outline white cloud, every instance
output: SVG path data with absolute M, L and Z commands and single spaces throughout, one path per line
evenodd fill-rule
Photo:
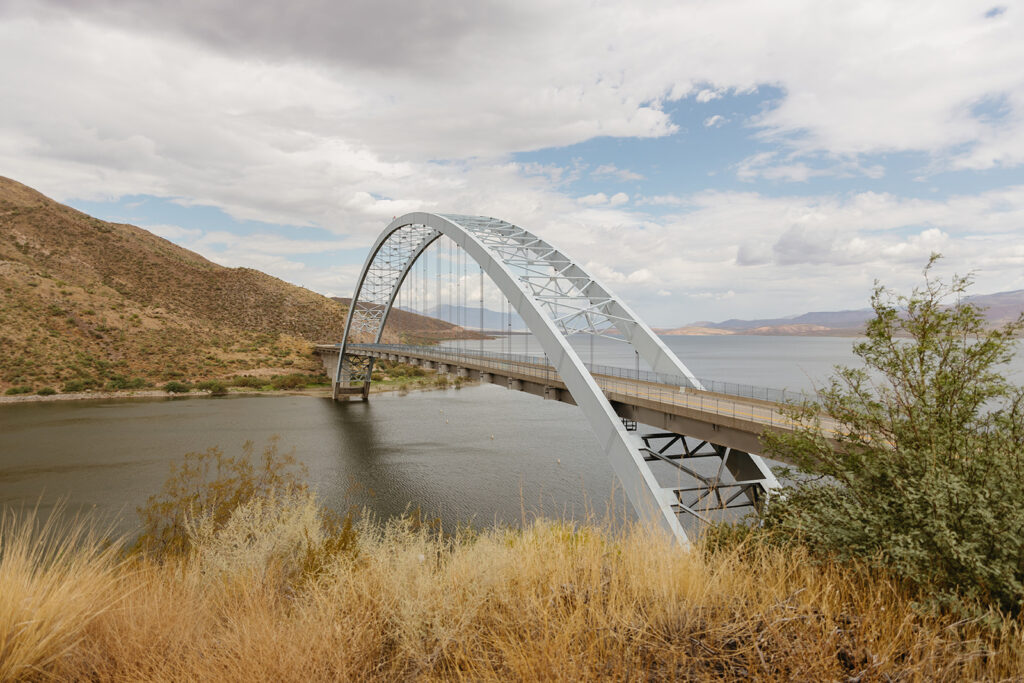
M 804 161 L 798 160 L 803 156 L 793 151 L 785 156 L 776 151 L 757 153 L 740 161 L 736 167 L 736 175 L 738 179 L 749 182 L 761 179 L 791 182 L 805 182 L 811 178 L 828 176 L 846 178 L 863 176 L 876 180 L 885 176 L 885 169 L 881 164 L 864 165 L 851 158 L 843 158 L 827 157 L 823 159 L 815 158 L 820 165 L 812 166 Z
M 603 205 L 608 203 L 608 196 L 604 193 L 595 193 L 578 198 L 577 201 L 581 204 L 587 206 L 594 206 Z
M 604 164 L 599 166 L 591 172 L 591 176 L 599 178 L 611 176 L 623 181 L 636 181 L 643 180 L 645 176 L 626 169 L 620 169 L 614 164 Z
M 717 114 L 707 118 L 703 122 L 704 127 L 718 127 L 724 124 L 727 120 L 721 115 Z
M 607 264 L 609 276 L 640 309 L 652 292 L 676 292 L 647 311 L 668 323 L 713 316 L 717 309 L 686 293 L 735 291 L 731 313 L 863 304 L 873 277 L 899 277 L 937 245 L 961 271 L 979 267 L 979 288 L 1024 288 L 1024 192 L 1019 186 L 933 201 L 869 193 L 819 197 L 767 197 L 755 192 L 676 192 L 645 196 L 597 193 L 573 200 L 565 185 L 587 169 L 511 162 L 514 152 L 572 145 L 597 137 L 657 138 L 677 131 L 664 109 L 668 100 L 689 97 L 724 108 L 727 93 L 747 93 L 761 84 L 780 88 L 781 98 L 752 122 L 765 141 L 777 141 L 781 149 L 737 164 L 739 178 L 802 181 L 821 175 L 882 177 L 885 168 L 863 165 L 862 154 L 906 150 L 924 151 L 937 169 L 1011 167 L 1024 162 L 1024 16 L 1016 4 L 989 19 L 975 2 L 857 2 L 822 9 L 816 0 L 682 4 L 657 0 L 484 3 L 315 2 L 245 4 L 228 0 L 136 6 L 119 0 L 86 3 L 10 0 L 0 10 L 0 170 L 61 199 L 148 194 L 222 208 L 233 217 L 327 229 L 324 240 L 257 240 L 247 245 L 159 229 L 227 262 L 264 266 L 324 292 L 348 294 L 358 265 L 318 271 L 291 258 L 314 246 L 365 247 L 390 217 L 411 210 L 454 210 L 500 216 L 535 230 L 583 260 Z M 643 181 L 617 159 L 594 169 L 593 176 Z M 978 106 L 998 97 L 1000 116 L 979 116 Z M 653 218 L 642 207 L 668 212 Z
M 713 90 L 704 88 L 698 92 L 695 98 L 699 103 L 706 103 L 721 98 L 723 94 L 723 92 L 719 90 Z

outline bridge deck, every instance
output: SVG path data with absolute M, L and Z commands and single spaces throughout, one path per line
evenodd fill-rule
M 791 429 L 796 423 L 783 412 L 784 405 L 776 402 L 684 387 L 685 379 L 679 378 L 679 383 L 671 383 L 673 378 L 659 377 L 660 381 L 618 375 L 637 374 L 625 369 L 601 368 L 618 373 L 613 376 L 594 367 L 593 377 L 620 416 L 663 429 L 683 433 L 749 452 L 761 451 L 759 436 L 766 429 Z M 405 359 L 443 364 L 472 371 L 472 376 L 479 378 L 485 373 L 491 375 L 489 382 L 503 384 L 520 383 L 517 389 L 574 404 L 556 371 L 541 357 L 528 357 L 436 347 L 400 345 L 356 344 L 349 346 L 349 352 L 383 358 L 395 356 Z M 337 352 L 337 347 L 325 345 L 317 348 L 322 353 Z M 827 419 L 822 419 L 827 431 L 830 426 Z

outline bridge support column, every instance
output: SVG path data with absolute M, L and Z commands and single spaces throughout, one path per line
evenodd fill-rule
M 437 363 L 437 373 L 441 375 L 445 375 L 449 374 L 450 369 L 448 364 L 442 363 Z
M 488 372 L 481 372 L 480 379 L 481 383 L 488 384 L 493 383 L 493 374 Z
M 508 389 L 520 391 L 524 388 L 523 387 L 522 381 L 514 378 L 508 378 Z
M 470 373 L 469 369 L 462 367 L 458 367 L 456 373 L 457 377 L 467 379 L 470 377 Z
M 434 369 L 436 365 L 434 361 L 425 360 L 421 362 L 421 366 L 425 369 Z
M 561 391 L 558 387 L 546 386 L 544 389 L 544 396 L 543 396 L 545 400 L 554 400 L 558 401 L 561 400 Z

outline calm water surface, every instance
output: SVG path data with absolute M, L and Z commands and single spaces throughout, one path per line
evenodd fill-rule
M 171 467 L 184 453 L 218 446 L 235 455 L 247 439 L 261 447 L 277 434 L 283 451 L 292 450 L 309 467 L 310 477 L 326 501 L 342 509 L 349 504 L 365 505 L 384 517 L 400 513 L 412 504 L 448 522 L 518 523 L 525 514 L 583 515 L 588 508 L 603 516 L 614 489 L 614 477 L 584 419 L 575 407 L 492 386 L 373 397 L 369 402 L 334 403 L 328 399 L 305 396 L 270 396 L 19 404 L 0 406 L 0 504 L 49 507 L 64 499 L 71 510 L 92 510 L 117 522 L 126 534 L 135 527 L 134 509 L 160 488 Z M 699 377 L 788 389 L 809 389 L 821 384 L 836 363 L 853 364 L 850 338 L 736 337 L 670 337 L 665 340 Z M 594 362 L 633 367 L 632 350 L 619 343 L 599 339 L 594 346 Z M 516 335 L 511 342 L 513 352 L 539 353 L 536 342 Z M 508 350 L 509 340 L 491 340 L 484 345 L 488 350 Z M 573 340 L 585 360 L 589 360 L 589 340 Z M 1024 375 L 1024 361 L 1018 359 L 1012 370 L 1019 382 Z

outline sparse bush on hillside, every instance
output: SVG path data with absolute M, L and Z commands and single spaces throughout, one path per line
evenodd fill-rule
M 246 375 L 244 376 L 235 376 L 230 381 L 231 386 L 260 389 L 268 383 L 265 379 Z
M 129 378 L 119 374 L 115 374 L 110 376 L 105 387 L 108 391 L 140 389 L 146 387 L 146 380 L 140 377 Z
M 7 395 L 16 395 L 32 393 L 33 389 L 31 386 L 23 385 L 21 386 L 16 386 L 8 388 L 5 393 Z
M 844 559 L 858 559 L 883 568 L 916 586 L 934 605 L 961 608 L 975 600 L 1017 613 L 1024 607 L 1024 389 L 1010 385 L 1002 370 L 1014 353 L 1014 335 L 1024 327 L 1024 317 L 999 329 L 987 329 L 979 309 L 964 300 L 970 277 L 954 277 L 949 285 L 933 279 L 929 271 L 938 257 L 934 255 L 925 271 L 925 284 L 908 296 L 897 296 L 878 285 L 871 300 L 876 316 L 867 326 L 867 340 L 853 347 L 867 368 L 840 368 L 828 387 L 819 393 L 821 404 L 806 404 L 793 412 L 802 427 L 792 432 L 773 432 L 766 435 L 768 450 L 825 479 L 804 482 L 769 505 L 765 527 L 777 536 L 794 538 L 819 553 Z M 839 422 L 834 433 L 823 429 L 820 417 L 824 412 Z
M 37 394 L 41 396 L 49 396 L 54 395 L 57 393 L 55 389 L 51 387 L 44 387 L 38 390 Z
M 192 388 L 190 384 L 176 381 L 172 381 L 167 383 L 163 386 L 163 390 L 169 393 L 186 393 L 190 392 Z
M 210 392 L 213 395 L 226 395 L 228 392 L 226 385 L 220 380 L 207 380 L 198 383 L 194 386 L 197 390 Z
M 320 383 L 321 377 L 294 373 L 293 374 L 274 376 L 271 380 L 271 385 L 274 390 L 283 390 L 304 388 L 311 384 Z
M 79 392 L 96 388 L 100 385 L 96 380 L 90 377 L 82 378 L 69 380 L 64 384 L 63 389 L 64 393 L 75 392 Z

